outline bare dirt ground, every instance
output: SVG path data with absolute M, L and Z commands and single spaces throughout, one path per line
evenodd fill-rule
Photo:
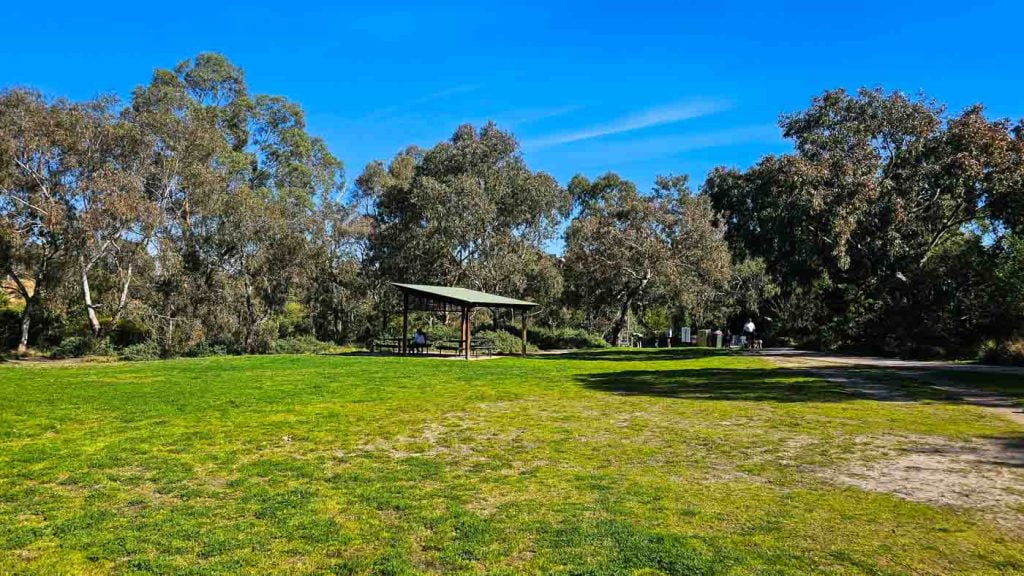
M 875 439 L 873 446 L 883 457 L 875 461 L 840 470 L 824 470 L 819 473 L 830 481 L 867 490 L 888 493 L 913 501 L 973 510 L 1008 528 L 1024 531 L 1024 429 L 1019 437 L 975 439 L 966 443 L 931 437 Z M 837 383 L 853 395 L 888 402 L 918 402 L 894 383 L 899 380 L 911 380 L 940 392 L 946 401 L 981 407 L 996 417 L 1005 418 L 1024 426 L 1024 415 L 1017 399 L 965 386 L 948 377 L 949 370 L 999 374 L 1019 374 L 1024 382 L 1024 369 L 939 362 L 928 362 L 806 353 L 789 350 L 769 350 L 763 354 L 781 368 L 804 371 L 811 375 Z
M 821 475 L 830 481 L 871 491 L 889 493 L 908 500 L 977 511 L 998 525 L 1024 532 L 1024 453 L 1020 439 L 981 439 L 968 442 L 955 442 L 928 437 L 914 438 L 908 447 L 899 449 L 880 447 L 883 458 L 870 463 L 835 471 L 821 471 Z

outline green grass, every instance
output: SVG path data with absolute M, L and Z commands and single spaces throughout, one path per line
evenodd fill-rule
M 881 574 L 1024 573 L 1024 545 L 1017 534 L 972 511 L 936 507 L 831 483 L 825 471 L 873 459 L 864 439 L 899 442 L 924 436 L 953 440 L 1024 437 L 1024 428 L 978 408 L 937 401 L 902 403 L 854 399 L 833 384 L 771 367 L 763 359 L 688 351 L 609 351 L 562 356 L 471 362 L 351 356 L 232 357 L 80 366 L 0 366 L 0 573 L 367 574 L 449 573 L 660 574 Z

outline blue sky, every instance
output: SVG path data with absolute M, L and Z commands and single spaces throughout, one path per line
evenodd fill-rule
M 370 160 L 388 158 L 408 144 L 429 145 L 449 136 L 459 123 L 493 120 L 518 135 L 530 166 L 550 172 L 564 184 L 577 171 L 593 177 L 611 169 L 649 188 L 656 174 L 688 173 L 698 185 L 715 165 L 748 166 L 763 154 L 788 150 L 775 125 L 780 113 L 804 109 L 813 96 L 828 88 L 874 86 L 925 93 L 957 110 L 976 102 L 986 103 L 992 116 L 1024 117 L 1024 44 L 1018 38 L 1024 2 L 700 2 L 397 2 L 393 3 L 267 2 L 207 2 L 154 3 L 10 2 L 4 7 L 0 30 L 0 85 L 30 85 L 50 94 L 82 98 L 113 92 L 127 95 L 134 86 L 147 82 L 154 68 L 170 66 L 201 51 L 220 51 L 245 69 L 253 92 L 285 95 L 305 107 L 311 131 L 326 138 L 333 152 L 345 161 L 350 182 Z

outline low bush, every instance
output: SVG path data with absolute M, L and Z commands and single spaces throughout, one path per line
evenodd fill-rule
M 126 361 L 137 361 L 156 360 L 160 358 L 160 348 L 158 343 L 154 340 L 149 340 L 129 345 L 121 349 L 118 353 L 118 359 Z
M 460 328 L 457 326 L 449 326 L 442 323 L 436 323 L 420 327 L 427 336 L 429 342 L 438 342 L 446 340 L 457 340 L 461 337 L 459 336 Z M 410 334 L 414 333 L 415 328 L 410 326 Z
M 152 338 L 152 330 L 147 326 L 138 320 L 129 318 L 122 320 L 110 330 L 109 338 L 112 344 L 119 348 L 123 348 L 132 345 L 143 343 Z
M 331 350 L 334 346 L 333 344 L 319 341 L 312 336 L 307 335 L 295 337 L 276 339 L 271 348 L 271 353 L 278 354 L 314 354 L 323 353 Z
M 541 349 L 574 349 L 605 348 L 609 344 L 600 336 L 581 329 L 566 328 L 558 329 L 537 328 L 528 330 L 528 341 Z
M 72 336 L 63 339 L 51 352 L 51 357 L 56 359 L 73 358 L 88 356 L 111 356 L 115 354 L 113 348 L 108 340 L 97 340 L 90 336 Z
M 485 330 L 473 334 L 473 338 L 487 342 L 494 347 L 496 352 L 500 354 L 520 354 L 522 351 L 522 342 L 521 337 L 514 336 L 510 332 L 503 330 L 494 331 L 492 330 Z M 528 343 L 528 352 L 537 352 L 537 346 Z
M 993 341 L 987 342 L 983 347 L 980 359 L 983 363 L 990 364 L 1005 365 L 1024 366 L 1024 338 L 1017 338 L 997 343 Z
M 6 307 L 0 307 L 0 350 L 16 348 L 21 334 L 21 311 Z
M 188 348 L 182 355 L 186 357 L 192 357 L 196 358 L 201 357 L 232 355 L 235 352 L 226 344 L 203 340 Z

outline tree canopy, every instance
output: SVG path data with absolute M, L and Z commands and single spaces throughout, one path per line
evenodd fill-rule
M 952 351 L 959 344 L 978 345 L 966 333 L 996 335 L 1002 305 L 985 296 L 994 287 L 989 260 L 998 256 L 1017 225 L 1015 216 L 1024 170 L 1020 124 L 987 119 L 979 105 L 950 117 L 942 107 L 926 99 L 866 89 L 852 95 L 840 90 L 823 93 L 806 111 L 782 117 L 783 134 L 794 141 L 794 152 L 780 157 L 768 156 L 747 171 L 719 168 L 710 175 L 702 190 L 722 215 L 733 254 L 762 258 L 784 288 L 774 310 L 794 338 L 829 348 L 867 343 L 887 352 L 912 352 L 915 345 Z
M 673 327 L 733 329 L 755 316 L 769 342 L 909 355 L 973 357 L 981 350 L 1012 349 L 1024 334 L 1024 122 L 990 118 L 980 104 L 952 114 L 929 98 L 875 89 L 825 91 L 807 109 L 782 116 L 779 127 L 794 147 L 786 154 L 765 156 L 747 169 L 715 167 L 695 194 L 686 175 L 658 177 L 652 190 L 642 191 L 615 173 L 574 177 L 563 186 L 550 175 L 530 168 L 514 135 L 492 123 L 459 126 L 450 137 L 426 148 L 410 146 L 389 160 L 374 161 L 348 186 L 341 161 L 307 128 L 302 106 L 281 96 L 251 93 L 242 70 L 221 55 L 206 53 L 155 73 L 124 102 L 108 95 L 77 103 L 21 87 L 0 91 L 0 336 L 6 349 L 144 349 L 159 355 L 268 352 L 284 338 L 358 343 L 386 331 L 395 302 L 389 281 L 462 286 L 537 301 L 534 318 L 548 329 L 574 331 L 573 342 L 591 342 L 595 333 L 614 343 L 626 343 L 633 335 L 662 340 Z M 487 318 L 500 331 L 500 316 Z

